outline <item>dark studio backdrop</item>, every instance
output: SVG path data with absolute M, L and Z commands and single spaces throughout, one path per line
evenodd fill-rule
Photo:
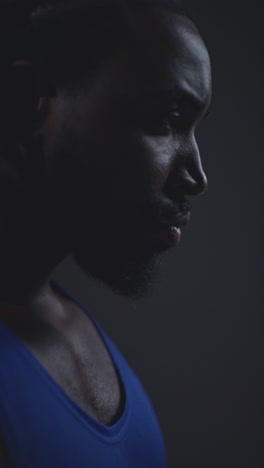
M 138 302 L 130 302 L 114 295 L 86 278 L 69 258 L 56 269 L 53 276 L 94 314 L 123 353 L 141 379 L 156 409 L 164 435 L 168 453 L 169 467 L 264 467 L 264 424 L 263 281 L 263 188 L 264 160 L 263 139 L 264 129 L 263 114 L 264 110 L 263 93 L 264 80 L 263 45 L 264 3 L 260 0 L 247 2 L 235 1 L 190 0 L 186 2 L 207 45 L 212 59 L 214 89 L 211 115 L 198 129 L 197 136 L 209 184 L 207 193 L 193 201 L 192 222 L 184 228 L 181 244 L 171 251 L 162 264 L 159 281 L 149 296 Z

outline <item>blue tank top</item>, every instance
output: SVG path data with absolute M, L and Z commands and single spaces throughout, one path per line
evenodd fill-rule
M 0 322 L 0 432 L 6 448 L 12 468 L 166 468 L 165 448 L 159 425 L 153 408 L 139 380 L 122 355 L 92 315 L 55 280 L 51 279 L 51 286 L 61 294 L 71 299 L 91 318 L 105 345 L 119 374 L 125 393 L 125 405 L 122 417 L 114 424 L 108 427 L 96 420 L 71 399 L 9 327 Z

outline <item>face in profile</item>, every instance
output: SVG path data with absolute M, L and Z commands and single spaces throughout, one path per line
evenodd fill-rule
M 136 296 L 144 295 L 153 280 L 158 262 L 163 254 L 179 243 L 181 233 L 178 227 L 189 220 L 191 208 L 188 197 L 200 194 L 206 190 L 207 182 L 195 137 L 195 128 L 208 112 L 211 96 L 211 73 L 209 56 L 205 46 L 193 24 L 188 20 L 171 12 L 159 9 L 148 9 L 148 13 L 138 12 L 135 37 L 120 55 L 111 61 L 92 83 L 87 76 L 73 94 L 64 90 L 57 95 L 51 115 L 51 123 L 42 150 L 48 163 L 49 176 L 59 201 L 58 216 L 64 216 L 65 233 L 69 238 L 71 252 L 75 260 L 85 273 L 103 282 L 121 295 Z

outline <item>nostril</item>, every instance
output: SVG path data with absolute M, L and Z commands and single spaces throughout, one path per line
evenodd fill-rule
M 171 173 L 165 184 L 164 189 L 164 194 L 171 198 L 171 195 L 176 193 L 185 195 L 196 196 L 201 194 L 207 190 L 208 184 L 207 178 L 203 170 L 199 168 L 194 171 L 189 170 L 185 167 L 179 167 Z
M 192 174 L 189 173 L 191 172 L 186 171 L 186 174 L 188 174 L 188 176 L 186 175 L 185 183 L 186 185 L 185 186 L 189 188 L 189 194 L 192 195 L 200 195 L 206 191 L 208 187 L 208 182 L 207 177 L 203 170 L 199 170 L 195 171 L 197 172 L 192 172 Z
M 195 196 L 203 194 L 207 189 L 208 185 L 207 183 L 207 179 L 202 179 L 204 180 L 197 181 L 197 180 L 192 183 L 192 185 L 189 185 L 189 195 L 191 195 Z
M 199 193 L 197 194 L 203 194 L 208 188 L 208 181 L 207 177 L 205 173 L 202 173 L 200 179 L 198 183 L 199 189 Z

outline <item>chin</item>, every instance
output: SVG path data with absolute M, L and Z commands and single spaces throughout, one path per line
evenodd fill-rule
M 78 246 L 72 249 L 71 253 L 74 260 L 86 276 L 95 279 L 109 288 L 116 294 L 120 296 L 138 299 L 143 298 L 149 293 L 152 287 L 156 282 L 157 278 L 157 272 L 161 261 L 160 254 L 138 246 L 133 248 L 129 245 L 124 248 L 119 244 L 107 249 L 105 245 L 101 248 L 96 248 L 94 243 L 91 249 L 92 243 L 89 243 L 89 248 L 82 246 L 78 241 Z

